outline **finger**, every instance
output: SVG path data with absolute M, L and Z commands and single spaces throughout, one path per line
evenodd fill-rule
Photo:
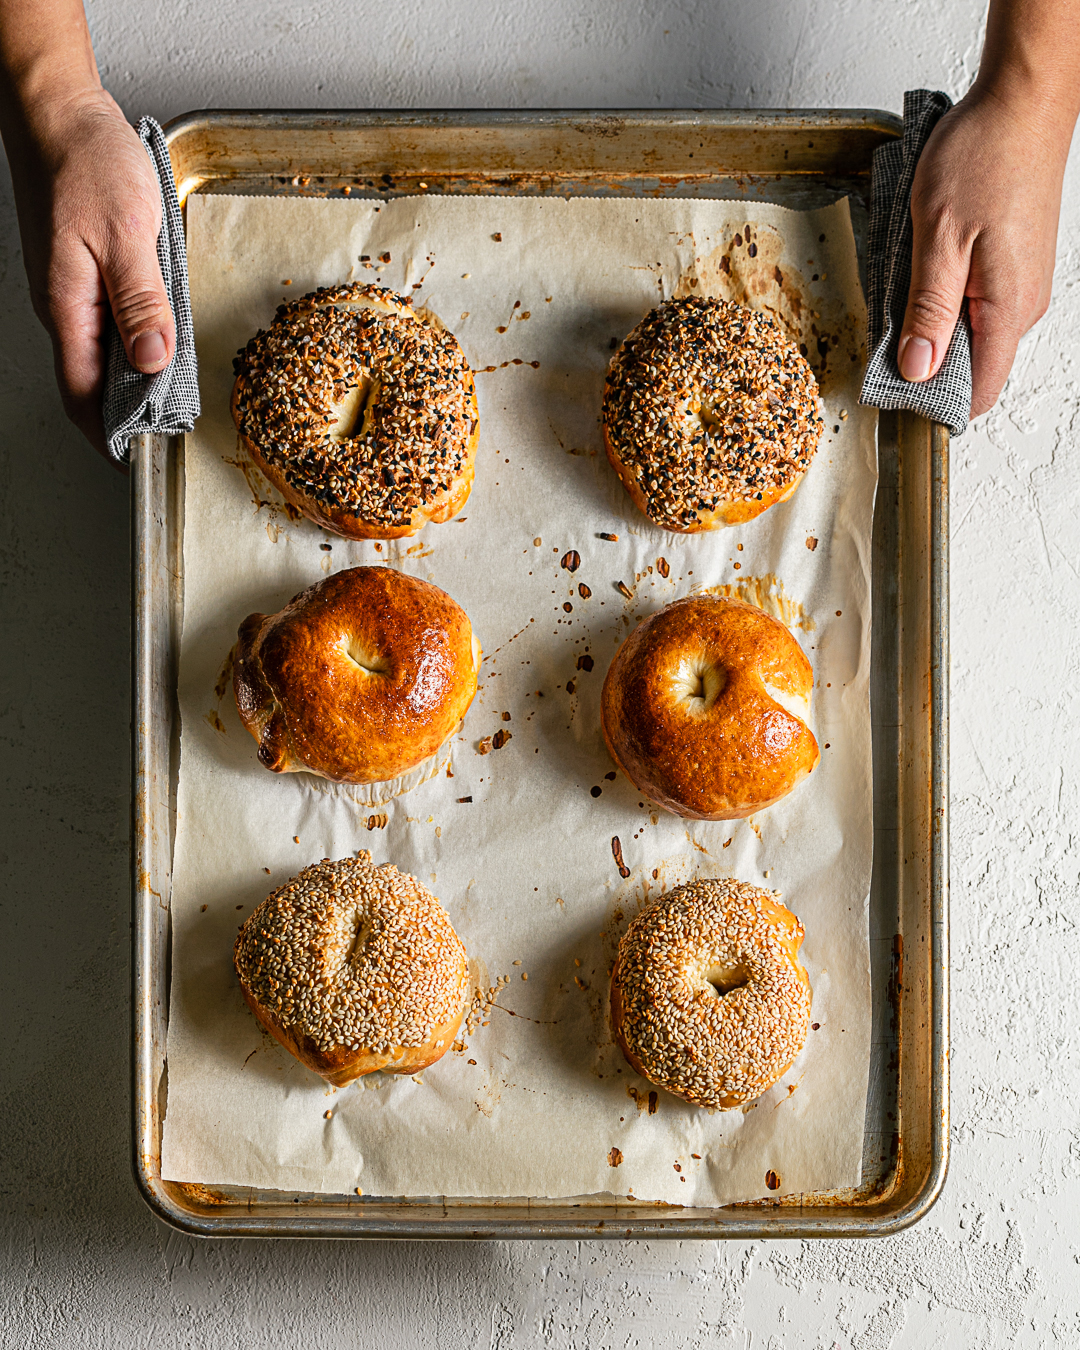
M 1032 270 L 1031 257 L 992 229 L 980 234 L 973 247 L 968 292 L 972 356 L 972 418 L 976 417 L 994 407 L 1013 366 L 1020 339 L 1045 313 L 1049 305 L 1053 274 L 1053 254 L 1049 255 L 1041 270 Z
M 899 341 L 897 359 L 901 375 L 908 381 L 921 382 L 933 377 L 943 361 L 957 323 L 969 274 L 971 246 L 939 216 L 932 217 L 918 208 L 913 196 L 912 209 L 913 239 L 912 272 L 905 317 Z
M 971 324 L 972 392 L 971 418 L 977 417 L 994 406 L 1005 384 L 1015 359 L 1019 341 L 1025 329 L 1012 306 L 985 300 L 970 301 L 969 315 Z
M 96 262 L 87 247 L 80 242 L 70 241 L 57 247 L 51 260 L 44 319 L 52 339 L 57 380 L 66 413 L 101 453 L 106 453 L 101 404 L 106 359 L 105 346 L 107 298 Z
M 175 327 L 156 252 L 159 220 L 133 220 L 124 234 L 112 233 L 99 265 L 111 309 L 129 361 L 134 368 L 145 374 L 157 373 L 171 361 L 175 346 Z
M 54 338 L 54 364 L 65 412 L 70 421 L 80 430 L 96 451 L 109 461 L 115 463 L 108 449 L 105 433 L 100 390 L 88 396 L 76 396 L 64 389 L 64 369 L 65 355 L 58 340 Z

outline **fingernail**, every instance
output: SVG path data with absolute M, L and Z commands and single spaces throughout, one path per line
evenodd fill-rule
M 933 356 L 933 346 L 931 342 L 918 336 L 906 339 L 899 353 L 899 369 L 905 380 L 916 382 L 923 381 L 929 377 Z
M 132 352 L 135 366 L 141 369 L 155 366 L 165 359 L 167 352 L 165 340 L 160 332 L 149 332 L 140 334 L 134 341 Z

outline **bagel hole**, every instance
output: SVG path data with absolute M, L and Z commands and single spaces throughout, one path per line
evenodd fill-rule
M 706 972 L 706 980 L 718 997 L 722 997 L 729 993 L 747 986 L 750 982 L 750 973 L 741 963 L 732 966 L 714 967 Z
M 372 924 L 370 919 L 362 918 L 358 911 L 355 917 L 357 924 L 357 929 L 347 959 L 347 964 L 351 965 L 355 964 L 361 955 L 372 930 Z
M 706 404 L 701 404 L 691 409 L 694 414 L 707 434 L 712 435 L 722 426 L 722 419 L 713 407 Z
M 365 647 L 354 637 L 346 636 L 343 642 L 343 650 L 345 657 L 360 669 L 370 676 L 384 676 L 389 674 L 391 669 L 389 659 Z
M 710 709 L 719 697 L 727 683 L 727 674 L 723 667 L 706 657 L 685 658 L 678 666 L 673 679 L 673 691 L 678 701 L 686 703 L 691 715 L 700 716 Z
M 336 422 L 328 427 L 328 433 L 333 439 L 340 440 L 352 439 L 364 436 L 370 428 L 373 404 L 377 390 L 377 381 L 366 376 L 355 386 L 349 389 L 342 400 L 336 407 Z

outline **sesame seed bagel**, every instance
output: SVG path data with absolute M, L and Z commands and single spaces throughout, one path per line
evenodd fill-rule
M 786 1072 L 804 1045 L 808 1031 L 812 993 L 809 978 L 797 955 L 805 933 L 799 920 L 779 902 L 779 895 L 736 880 L 703 880 L 677 888 L 635 918 L 621 941 L 611 981 L 611 1010 L 616 1038 L 630 1066 L 648 1081 L 698 1106 L 733 1109 L 763 1094 Z
M 471 491 L 479 425 L 473 374 L 454 336 L 435 321 L 412 310 L 410 299 L 373 285 L 356 283 L 318 290 L 278 309 L 269 330 L 259 332 L 236 357 L 232 411 L 245 451 L 286 500 L 319 525 L 351 539 L 387 539 L 414 535 L 429 521 L 445 522 L 461 508 Z
M 306 771 L 334 781 L 360 784 L 392 780 L 429 759 L 458 728 L 476 692 L 481 652 L 465 611 L 439 587 L 388 567 L 361 567 L 340 571 L 297 595 L 277 615 L 251 614 L 241 623 L 234 655 L 233 686 L 239 716 L 259 745 L 258 759 L 266 768 L 279 773 Z
M 603 404 L 604 439 L 609 460 L 638 508 L 654 523 L 670 531 L 692 533 L 748 522 L 795 491 L 814 455 L 823 428 L 816 379 L 803 356 L 770 315 L 718 299 L 691 297 L 666 301 L 646 315 L 611 358 Z
M 321 862 L 303 870 L 260 904 L 244 924 L 234 946 L 234 962 L 244 996 L 259 1024 L 305 1065 L 338 1087 L 374 1071 L 411 1075 L 436 1062 L 450 1046 L 464 1015 L 468 969 L 465 949 L 438 900 L 416 880 L 388 863 L 375 867 L 367 850 L 352 858 Z
M 817 742 L 807 723 L 813 680 L 813 667 L 786 626 L 753 604 L 703 593 L 676 601 L 644 620 L 619 648 L 606 676 L 601 703 L 602 729 L 612 758 L 637 788 L 662 807 L 680 816 L 714 820 L 743 818 L 780 800 L 814 770 L 820 757 Z

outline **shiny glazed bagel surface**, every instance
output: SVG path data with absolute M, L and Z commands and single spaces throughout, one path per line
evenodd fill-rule
M 234 944 L 234 961 L 245 999 L 260 1025 L 308 1067 L 338 1087 L 374 1071 L 413 1074 L 435 1062 L 448 1050 L 464 1016 L 467 975 L 466 951 L 438 900 L 412 877 L 387 864 L 373 867 L 370 854 L 364 849 L 355 858 L 313 864 L 270 895 L 248 918 Z
M 634 919 L 620 943 L 611 983 L 611 1006 L 615 1035 L 631 1067 L 647 1080 L 697 1105 L 722 1109 L 735 1108 L 763 1094 L 786 1072 L 807 1040 L 812 994 L 809 978 L 797 955 L 805 933 L 800 922 L 773 893 L 736 880 L 703 880 L 677 888 Z
M 754 605 L 704 594 L 677 601 L 642 622 L 621 645 L 607 673 L 602 696 L 602 727 L 610 753 L 637 788 L 660 805 L 678 815 L 707 819 L 739 819 L 777 802 L 813 771 L 819 759 L 818 743 L 806 724 L 813 681 L 812 667 L 796 640 L 783 624 Z
M 274 772 L 308 771 L 337 782 L 368 783 L 395 779 L 431 757 L 456 730 L 476 693 L 480 649 L 465 611 L 438 587 L 388 567 L 361 567 L 342 571 L 300 593 L 277 615 L 251 614 L 240 626 L 234 664 L 234 692 L 240 717 L 259 744 L 259 761 Z
M 236 357 L 232 412 L 245 451 L 286 500 L 319 525 L 346 537 L 386 539 L 414 535 L 429 521 L 442 523 L 461 510 L 471 490 L 479 424 L 473 374 L 454 336 L 428 316 L 413 312 L 410 299 L 380 287 L 356 283 L 316 291 L 279 308 L 269 330 L 259 332 Z

